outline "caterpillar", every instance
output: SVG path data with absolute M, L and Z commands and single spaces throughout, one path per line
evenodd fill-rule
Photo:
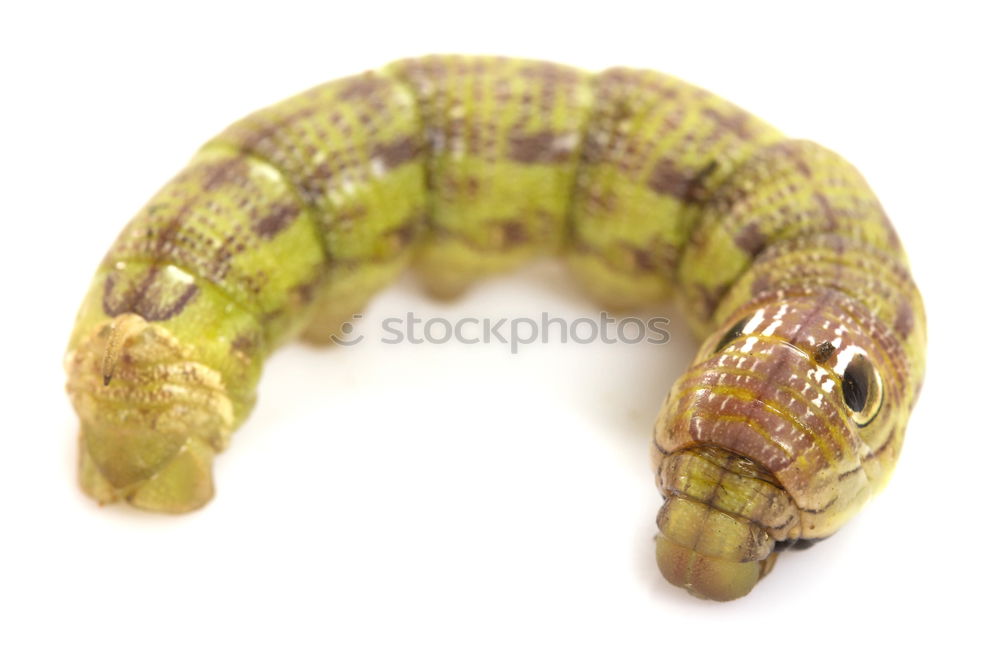
M 653 427 L 652 466 L 663 503 L 657 517 L 656 560 L 664 578 L 700 597 L 726 601 L 747 594 L 787 547 L 801 548 L 833 534 L 887 481 L 897 459 L 923 376 L 926 329 L 923 306 L 898 237 L 878 200 L 860 173 L 841 156 L 813 142 L 789 138 L 744 110 L 694 85 L 654 71 L 618 67 L 595 73 L 543 61 L 481 56 L 425 56 L 326 83 L 238 120 L 215 137 L 130 220 L 100 264 L 76 319 L 66 355 L 67 389 L 80 422 L 78 475 L 82 490 L 102 504 L 123 500 L 140 509 L 178 513 L 198 509 L 213 497 L 212 462 L 251 410 L 263 361 L 276 347 L 296 337 L 323 344 L 379 290 L 412 265 L 433 295 L 455 298 L 474 282 L 546 254 L 560 254 L 596 302 L 611 310 L 641 307 L 674 296 L 703 340 L 691 366 L 670 389 Z

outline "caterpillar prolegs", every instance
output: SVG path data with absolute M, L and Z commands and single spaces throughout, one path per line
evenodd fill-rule
M 325 343 L 379 289 L 412 264 L 437 296 L 456 296 L 474 281 L 544 254 L 560 253 L 599 303 L 615 310 L 655 303 L 675 292 L 704 341 L 691 368 L 674 384 L 655 423 L 652 459 L 663 506 L 657 518 L 656 558 L 665 578 L 699 596 L 722 600 L 743 596 L 773 566 L 778 550 L 830 536 L 886 481 L 900 451 L 904 430 L 922 378 L 925 337 L 924 313 L 903 250 L 880 204 L 859 173 L 837 154 L 808 141 L 789 139 L 739 108 L 697 87 L 654 71 L 614 68 L 595 74 L 547 62 L 488 57 L 429 56 L 326 83 L 240 120 L 209 141 L 124 229 L 100 265 L 79 313 L 67 354 L 68 390 L 81 421 L 79 481 L 101 503 L 123 500 L 144 509 L 178 513 L 199 508 L 212 497 L 211 462 L 252 408 L 263 359 L 277 346 L 296 336 Z

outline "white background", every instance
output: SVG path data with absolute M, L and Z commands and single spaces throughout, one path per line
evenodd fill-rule
M 571 3 L 235 3 L 23 4 L 0 15 L 0 147 L 3 435 L 0 445 L 0 664 L 210 664 L 700 664 L 862 664 L 894 656 L 951 661 L 992 659 L 997 597 L 997 313 L 996 299 L 998 133 L 996 20 L 984 4 L 824 3 L 822 10 L 775 4 Z M 537 345 L 514 357 L 500 346 L 360 346 L 347 350 L 288 347 L 268 362 L 257 410 L 216 465 L 217 499 L 201 512 L 177 518 L 95 506 L 75 486 L 74 416 L 63 393 L 62 350 L 89 276 L 120 227 L 204 140 L 241 115 L 324 80 L 429 51 L 536 56 L 592 68 L 621 64 L 666 70 L 722 94 L 787 131 L 827 144 L 861 166 L 901 233 L 926 300 L 931 337 L 929 375 L 890 488 L 837 536 L 806 552 L 786 554 L 750 597 L 723 605 L 697 600 L 661 581 L 653 560 L 654 515 L 660 503 L 646 460 L 651 425 L 659 402 L 694 350 L 679 321 L 669 346 Z M 371 321 L 412 309 L 422 316 L 594 315 L 596 311 L 557 268 L 542 266 L 483 285 L 457 304 L 438 305 L 405 281 L 374 301 Z

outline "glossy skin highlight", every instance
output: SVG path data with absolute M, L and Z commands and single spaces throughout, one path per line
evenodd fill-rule
M 543 254 L 562 254 L 598 303 L 616 309 L 650 305 L 674 293 L 705 340 L 693 364 L 671 389 L 654 427 L 653 465 L 664 504 L 657 518 L 657 562 L 665 578 L 699 596 L 723 601 L 745 595 L 773 566 L 780 548 L 830 536 L 884 485 L 896 461 L 921 380 L 926 335 L 922 305 L 897 236 L 863 177 L 840 156 L 811 142 L 787 139 L 769 125 L 706 91 L 657 72 L 616 68 L 595 74 L 552 63 L 490 57 L 428 56 L 322 85 L 238 121 L 210 141 L 130 222 L 102 262 L 78 316 L 67 354 L 68 390 L 81 420 L 80 481 L 85 491 L 102 503 L 124 500 L 143 509 L 180 513 L 202 507 L 213 495 L 211 462 L 250 411 L 264 358 L 294 336 L 324 344 L 376 291 L 413 265 L 433 294 L 453 298 L 481 277 L 507 270 Z

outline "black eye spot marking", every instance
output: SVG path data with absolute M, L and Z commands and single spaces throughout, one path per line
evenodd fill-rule
M 846 405 L 852 412 L 852 419 L 860 426 L 864 426 L 871 422 L 880 410 L 883 396 L 881 380 L 868 358 L 862 354 L 858 354 L 851 361 L 844 370 L 841 385 L 843 397 Z
M 744 329 L 751 318 L 747 316 L 734 324 L 720 340 L 715 349 L 715 353 L 719 353 L 731 343 L 742 335 Z
M 842 388 L 845 401 L 849 408 L 855 412 L 859 412 L 863 410 L 868 398 L 869 387 L 867 375 L 852 362 L 845 371 Z

